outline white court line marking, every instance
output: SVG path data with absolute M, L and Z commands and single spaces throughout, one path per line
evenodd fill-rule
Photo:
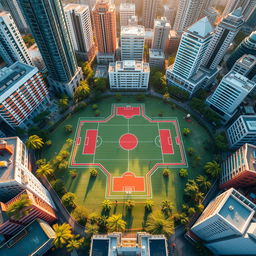
M 96 144 L 95 151 L 93 157 L 93 163 L 95 163 L 95 157 L 97 149 L 97 137 L 96 140 Z M 98 121 L 97 128 L 97 136 L 99 132 L 99 123 Z
M 157 123 L 158 125 L 158 133 L 160 136 L 160 131 L 159 122 Z M 164 164 L 164 157 L 161 149 L 162 160 Z M 160 143 L 161 145 L 161 140 Z
M 129 171 L 129 164 L 130 158 L 129 154 L 130 150 L 128 150 L 128 164 L 127 171 Z M 128 126 L 127 129 L 128 127 L 128 132 L 129 134 L 129 119 L 126 120 L 128 120 L 127 124 Z
M 130 126 L 135 126 L 133 127 L 142 126 L 155 126 L 158 124 L 130 124 Z M 101 126 L 126 126 L 126 124 L 101 124 Z M 127 120 L 129 120 L 128 118 Z
M 100 160 L 105 161 L 109 160 L 112 161 L 119 161 L 119 160 L 123 161 L 127 160 L 127 158 L 125 159 L 118 159 L 120 158 L 116 159 L 108 159 L 110 158 L 106 159 L 100 159 L 96 158 L 95 161 L 102 161 Z M 147 161 L 154 160 L 158 161 L 163 159 L 154 159 L 150 158 L 152 159 L 138 159 L 140 160 Z

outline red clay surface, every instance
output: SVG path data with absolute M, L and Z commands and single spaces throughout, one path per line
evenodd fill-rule
M 85 139 L 84 143 L 83 154 L 95 154 L 95 153 L 97 138 L 98 131 L 96 130 L 87 130 L 86 133 Z
M 162 151 L 163 154 L 173 154 L 174 152 L 172 142 L 170 130 L 164 129 L 160 129 L 162 130 L 159 130 L 160 139 Z
M 129 119 L 130 118 L 131 118 L 135 116 L 139 116 L 140 114 L 140 107 L 117 107 L 117 110 L 116 111 L 117 115 L 124 116 L 124 117 Z
M 137 147 L 138 141 L 136 136 L 132 134 L 128 133 L 123 135 L 122 135 L 119 140 L 120 147 L 124 149 L 125 150 L 132 150 Z
M 145 190 L 144 177 L 136 177 L 134 173 L 130 172 L 126 172 L 120 177 L 113 177 L 113 192 L 134 191 L 132 192 L 142 192 Z

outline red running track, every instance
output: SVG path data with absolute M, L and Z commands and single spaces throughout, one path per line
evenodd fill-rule
M 84 143 L 83 154 L 95 154 L 96 146 L 98 131 L 96 130 L 87 130 L 86 133 L 85 139 Z
M 128 119 L 133 117 L 134 116 L 139 116 L 140 114 L 140 107 L 117 107 L 117 110 L 116 111 L 117 115 L 123 116 Z
M 162 154 L 173 154 L 174 152 L 172 142 L 170 130 L 166 129 L 161 129 L 160 131 L 159 129 L 160 140 L 161 144 Z

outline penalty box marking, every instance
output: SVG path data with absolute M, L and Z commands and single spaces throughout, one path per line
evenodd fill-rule
M 95 154 L 96 146 L 98 132 L 99 131 L 94 129 L 92 130 L 86 130 L 86 133 L 84 143 L 83 154 L 86 155 L 90 155 Z

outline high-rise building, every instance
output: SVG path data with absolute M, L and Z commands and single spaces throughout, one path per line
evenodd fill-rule
M 166 50 L 167 43 L 169 35 L 171 28 L 170 24 L 166 18 L 167 17 L 161 17 L 161 19 L 155 19 L 154 22 L 154 33 L 152 47 L 154 49 L 160 49 L 164 51 Z
M 149 64 L 142 61 L 127 60 L 125 61 L 118 61 L 114 63 L 110 63 L 108 73 L 109 71 L 109 78 L 110 88 L 112 89 L 116 89 L 135 90 L 133 89 L 145 90 L 148 88 L 150 69 Z
M 47 108 L 47 104 L 50 102 L 48 94 L 48 89 L 45 83 L 41 74 L 36 67 L 31 66 L 18 62 L 16 63 L 7 68 L 7 67 L 0 70 L 0 119 L 7 123 L 10 126 L 14 128 L 20 127 L 22 128 L 26 128 L 33 123 L 32 119 Z
M 21 192 L 26 189 L 32 192 L 40 198 L 54 209 L 55 209 L 55 206 L 48 191 L 41 183 L 33 174 L 30 169 L 31 164 L 28 155 L 28 151 L 25 144 L 17 137 L 10 137 L 6 138 L 1 138 L 0 145 L 0 160 L 1 164 L 0 171 L 0 201 L 5 202 L 9 201 L 15 196 Z
M 227 135 L 230 147 L 233 149 L 236 149 L 242 146 L 246 143 L 256 145 L 256 116 L 254 115 L 241 115 L 238 119 L 233 122 L 227 130 Z
M 97 58 L 98 62 L 105 62 L 107 63 L 115 60 L 115 52 L 117 47 L 116 26 L 116 13 L 115 6 L 107 0 L 99 0 L 93 8 L 92 11 L 92 15 L 94 27 L 98 49 L 98 53 Z
M 255 56 L 248 54 L 249 55 L 244 55 L 239 59 L 236 62 L 232 68 L 231 71 L 235 71 L 251 80 L 255 75 L 256 73 L 256 56 Z
M 162 68 L 164 65 L 165 59 L 165 55 L 163 51 L 159 49 L 154 49 L 150 48 L 149 51 L 149 63 L 150 67 L 155 67 Z
M 28 53 L 28 50 L 19 32 L 18 28 L 17 28 L 13 19 L 9 12 L 4 11 L 0 11 L 0 55 L 6 63 L 7 65 L 11 65 L 17 61 L 23 62 L 23 63 L 27 64 L 32 65 L 32 61 Z
M 12 18 L 14 19 L 15 23 L 17 26 L 20 32 L 25 33 L 27 33 L 29 30 L 28 26 L 23 15 L 18 3 L 18 0 L 0 0 L 0 4 L 2 4 L 4 10 L 5 10 L 11 13 Z
M 68 31 L 64 11 L 62 5 L 61 0 L 40 0 L 36 1 L 32 0 L 19 0 L 19 3 L 29 26 L 44 60 L 49 75 L 48 78 L 50 85 L 59 93 L 65 94 L 73 97 L 74 92 L 83 77 L 81 69 L 77 65 L 75 54 Z
M 234 50 L 230 56 L 227 61 L 227 66 L 230 70 L 232 68 L 236 61 L 240 58 L 245 54 L 249 54 L 254 55 L 256 56 L 256 31 L 254 31 L 240 43 L 240 45 Z
M 90 10 L 88 5 L 68 4 L 64 8 L 67 24 L 73 46 L 78 56 L 85 60 L 91 60 L 95 53 L 95 47 L 94 43 L 92 25 L 90 15 Z
M 7 202 L 5 203 L 0 202 L 0 214 L 4 217 L 0 226 L 0 234 L 11 235 L 21 229 L 26 225 L 37 218 L 43 219 L 45 221 L 51 223 L 57 220 L 57 216 L 56 216 L 55 212 L 51 206 L 39 197 L 33 193 L 27 190 L 25 190 Z M 8 211 L 9 207 L 17 201 L 21 199 L 22 196 L 27 196 L 27 197 L 31 205 L 27 207 L 28 212 L 25 216 L 21 216 L 19 219 L 15 219 L 8 215 Z
M 223 17 L 227 16 L 230 13 L 236 9 L 240 7 L 242 8 L 242 13 L 244 17 L 244 20 L 247 21 L 250 17 L 256 8 L 256 0 L 228 0 L 226 4 L 226 6 L 222 14 Z
M 208 69 L 214 69 L 218 66 L 233 40 L 240 29 L 243 23 L 243 17 L 241 12 L 241 8 L 235 10 L 224 18 L 222 20 L 217 26 L 213 37 L 211 41 L 205 54 L 207 54 L 206 55 L 202 64 L 202 65 Z
M 119 11 L 120 15 L 120 24 L 121 28 L 123 26 L 127 26 L 130 18 L 133 16 L 135 16 L 135 4 L 129 3 L 125 2 L 127 3 L 122 3 L 121 2 Z
M 181 37 L 175 30 L 171 30 L 169 34 L 167 45 L 167 52 L 172 53 L 176 53 L 178 49 L 181 38 Z
M 163 14 L 162 16 L 167 18 L 167 19 L 171 26 L 172 27 L 174 23 L 176 10 L 168 5 L 164 5 L 163 8 Z
M 206 16 L 207 16 L 211 24 L 214 25 L 218 16 L 219 16 L 219 13 L 215 8 L 211 7 L 209 8 L 207 8 L 204 13 L 205 15 Z
M 224 122 L 229 121 L 234 115 L 237 111 L 238 107 L 251 91 L 255 88 L 256 84 L 247 78 L 240 74 L 232 71 L 225 76 L 223 78 L 212 95 L 209 96 L 206 101 L 209 106 L 219 115 Z
M 88 5 L 90 9 L 91 11 L 92 9 L 96 3 L 97 0 L 78 0 L 77 2 L 82 5 Z
M 158 0 L 143 0 L 143 7 L 142 20 L 142 24 L 143 24 L 145 28 L 153 28 L 154 24 L 154 19 L 156 19 L 157 15 L 158 6 L 160 1 Z
M 205 246 L 209 249 L 216 255 L 255 255 L 255 231 L 256 223 L 253 218 L 256 210 L 256 205 L 236 190 L 232 188 L 217 196 L 214 200 L 212 200 L 203 212 L 195 224 L 192 226 L 191 231 L 199 237 L 203 241 Z
M 131 16 L 128 21 L 128 26 L 137 26 L 138 24 L 138 17 L 136 16 Z
M 225 189 L 232 187 L 236 188 L 254 186 L 256 185 L 256 162 L 255 164 L 256 156 L 256 146 L 249 144 L 245 144 L 239 148 L 239 149 L 229 156 L 222 162 L 221 166 L 222 172 L 221 171 L 220 188 Z
M 169 85 L 173 85 L 181 88 L 185 90 L 190 94 L 192 94 L 201 87 L 205 79 L 209 79 L 212 74 L 208 75 L 206 72 L 199 70 L 200 66 L 205 55 L 206 50 L 211 40 L 212 36 L 213 29 L 207 17 L 200 20 L 187 29 L 183 34 L 178 50 L 174 64 L 167 69 L 166 74 L 167 81 Z
M 121 29 L 120 37 L 121 45 L 121 59 L 124 60 L 138 60 L 142 61 L 143 59 L 144 50 L 145 34 L 145 30 L 143 26 L 123 26 Z
M 202 9 L 204 5 L 204 1 L 200 0 L 201 1 L 195 0 L 180 0 L 179 3 L 178 9 L 177 11 L 173 29 L 177 31 L 179 33 L 181 33 L 190 26 L 197 21 L 200 17 Z

